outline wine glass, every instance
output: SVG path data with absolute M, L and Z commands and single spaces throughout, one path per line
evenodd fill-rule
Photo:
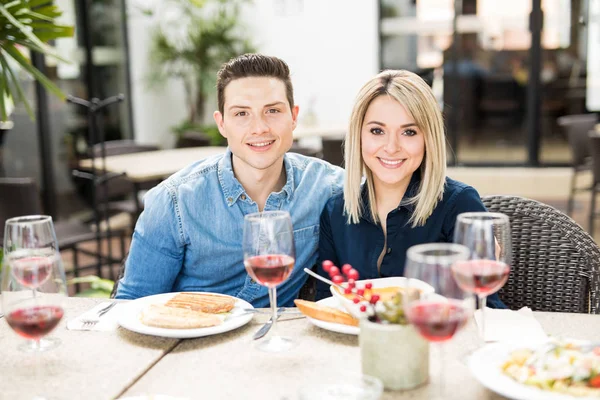
M 442 344 L 452 338 L 459 330 L 463 328 L 472 312 L 474 306 L 473 298 L 458 285 L 453 276 L 451 268 L 456 263 L 468 260 L 469 256 L 469 249 L 461 245 L 450 243 L 430 243 L 413 246 L 408 249 L 404 274 L 406 278 L 403 302 L 407 319 L 416 329 L 423 338 L 432 343 L 438 343 L 439 378 L 437 395 L 439 399 L 444 398 L 443 349 Z M 431 287 L 424 290 L 424 283 Z
M 295 262 L 295 248 L 291 218 L 288 212 L 280 211 L 265 211 L 246 215 L 244 221 L 243 240 L 244 264 L 250 276 L 258 283 L 268 288 L 272 314 L 272 324 L 269 337 L 265 340 L 259 342 L 257 347 L 262 350 L 270 352 L 279 352 L 286 351 L 295 344 L 290 338 L 278 336 L 276 331 L 277 319 L 277 307 L 276 286 L 282 283 L 291 275 Z
M 63 303 L 67 296 L 65 276 L 51 216 L 26 216 L 8 219 L 5 226 L 3 267 L 2 272 L 2 305 L 6 321 L 15 332 L 28 340 L 18 349 L 29 352 L 41 352 L 54 347 L 59 343 L 58 339 L 43 338 L 57 326 L 64 314 Z
M 505 214 L 499 213 L 476 212 L 458 214 L 454 235 L 454 242 L 468 247 L 470 251 L 469 260 L 457 263 L 453 267 L 453 271 L 456 281 L 464 290 L 477 296 L 480 310 L 480 333 L 481 339 L 485 344 L 485 314 L 486 298 L 501 289 L 507 281 L 509 275 L 512 256 L 511 236 L 509 219 Z

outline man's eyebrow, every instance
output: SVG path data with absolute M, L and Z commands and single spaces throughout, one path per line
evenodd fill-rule
M 235 108 L 242 109 L 247 109 L 251 108 L 249 106 L 239 105 L 232 105 L 227 108 L 230 110 Z
M 366 123 L 368 124 L 366 125 L 372 124 L 381 126 L 385 127 L 386 125 L 385 123 L 378 121 L 370 121 Z M 401 126 L 401 128 L 416 127 L 417 127 L 417 124 L 413 122 L 411 123 L 405 124 Z
M 267 108 L 265 107 L 270 107 L 280 105 L 284 105 L 286 104 L 282 101 L 275 101 L 277 102 L 270 103 L 265 105 L 264 107 Z
M 285 105 L 285 102 L 281 101 L 276 101 L 271 103 L 270 103 L 263 106 L 263 108 L 266 108 L 281 105 Z M 235 104 L 228 107 L 229 110 L 234 109 L 250 109 L 250 107 L 249 106 L 241 105 L 235 105 Z

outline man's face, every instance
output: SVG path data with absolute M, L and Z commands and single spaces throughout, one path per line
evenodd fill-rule
M 276 78 L 266 77 L 248 77 L 234 80 L 227 85 L 224 91 L 224 113 L 215 112 L 214 117 L 220 132 L 227 140 L 233 155 L 246 166 L 259 170 L 265 170 L 282 160 L 283 155 L 290 149 L 293 142 L 293 131 L 297 125 L 298 105 L 291 109 L 287 100 L 285 86 L 283 82 Z

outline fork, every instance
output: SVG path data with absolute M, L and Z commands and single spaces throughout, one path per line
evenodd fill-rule
M 117 304 L 117 302 L 112 302 L 107 306 L 98 311 L 93 319 L 83 319 L 81 320 L 82 324 L 82 329 L 90 330 L 100 321 L 100 317 L 101 317 L 105 314 Z

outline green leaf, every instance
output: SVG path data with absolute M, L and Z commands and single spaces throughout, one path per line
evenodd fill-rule
M 48 90 L 58 97 L 63 100 L 66 98 L 65 94 L 49 79 L 36 68 L 32 66 L 26 58 L 21 54 L 19 50 L 14 47 L 14 45 L 6 46 L 4 49 L 14 60 L 20 64 L 20 66 L 32 75 Z
M 49 46 L 45 44 L 34 34 L 26 27 L 17 20 L 4 6 L 0 4 L 0 13 L 12 24 L 19 28 L 24 35 L 34 44 L 40 48 L 45 49 L 44 54 L 50 55 L 62 61 L 61 57 L 52 50 Z
M 96 281 L 91 283 L 91 288 L 97 290 L 108 292 L 110 294 L 114 286 L 114 281 L 106 279 L 99 279 Z
M 8 76 L 9 74 L 13 83 L 11 93 L 16 90 L 16 96 L 12 96 L 17 98 L 17 100 L 22 102 L 25 107 L 29 117 L 33 120 L 35 119 L 35 115 L 33 110 L 23 91 L 21 84 L 14 72 L 7 62 L 3 52 L 0 52 L 0 62 L 3 71 L 8 71 Z
M 80 292 L 75 295 L 75 297 L 99 298 L 110 298 L 110 296 L 111 292 L 107 292 L 102 290 L 92 289 L 91 288 Z

